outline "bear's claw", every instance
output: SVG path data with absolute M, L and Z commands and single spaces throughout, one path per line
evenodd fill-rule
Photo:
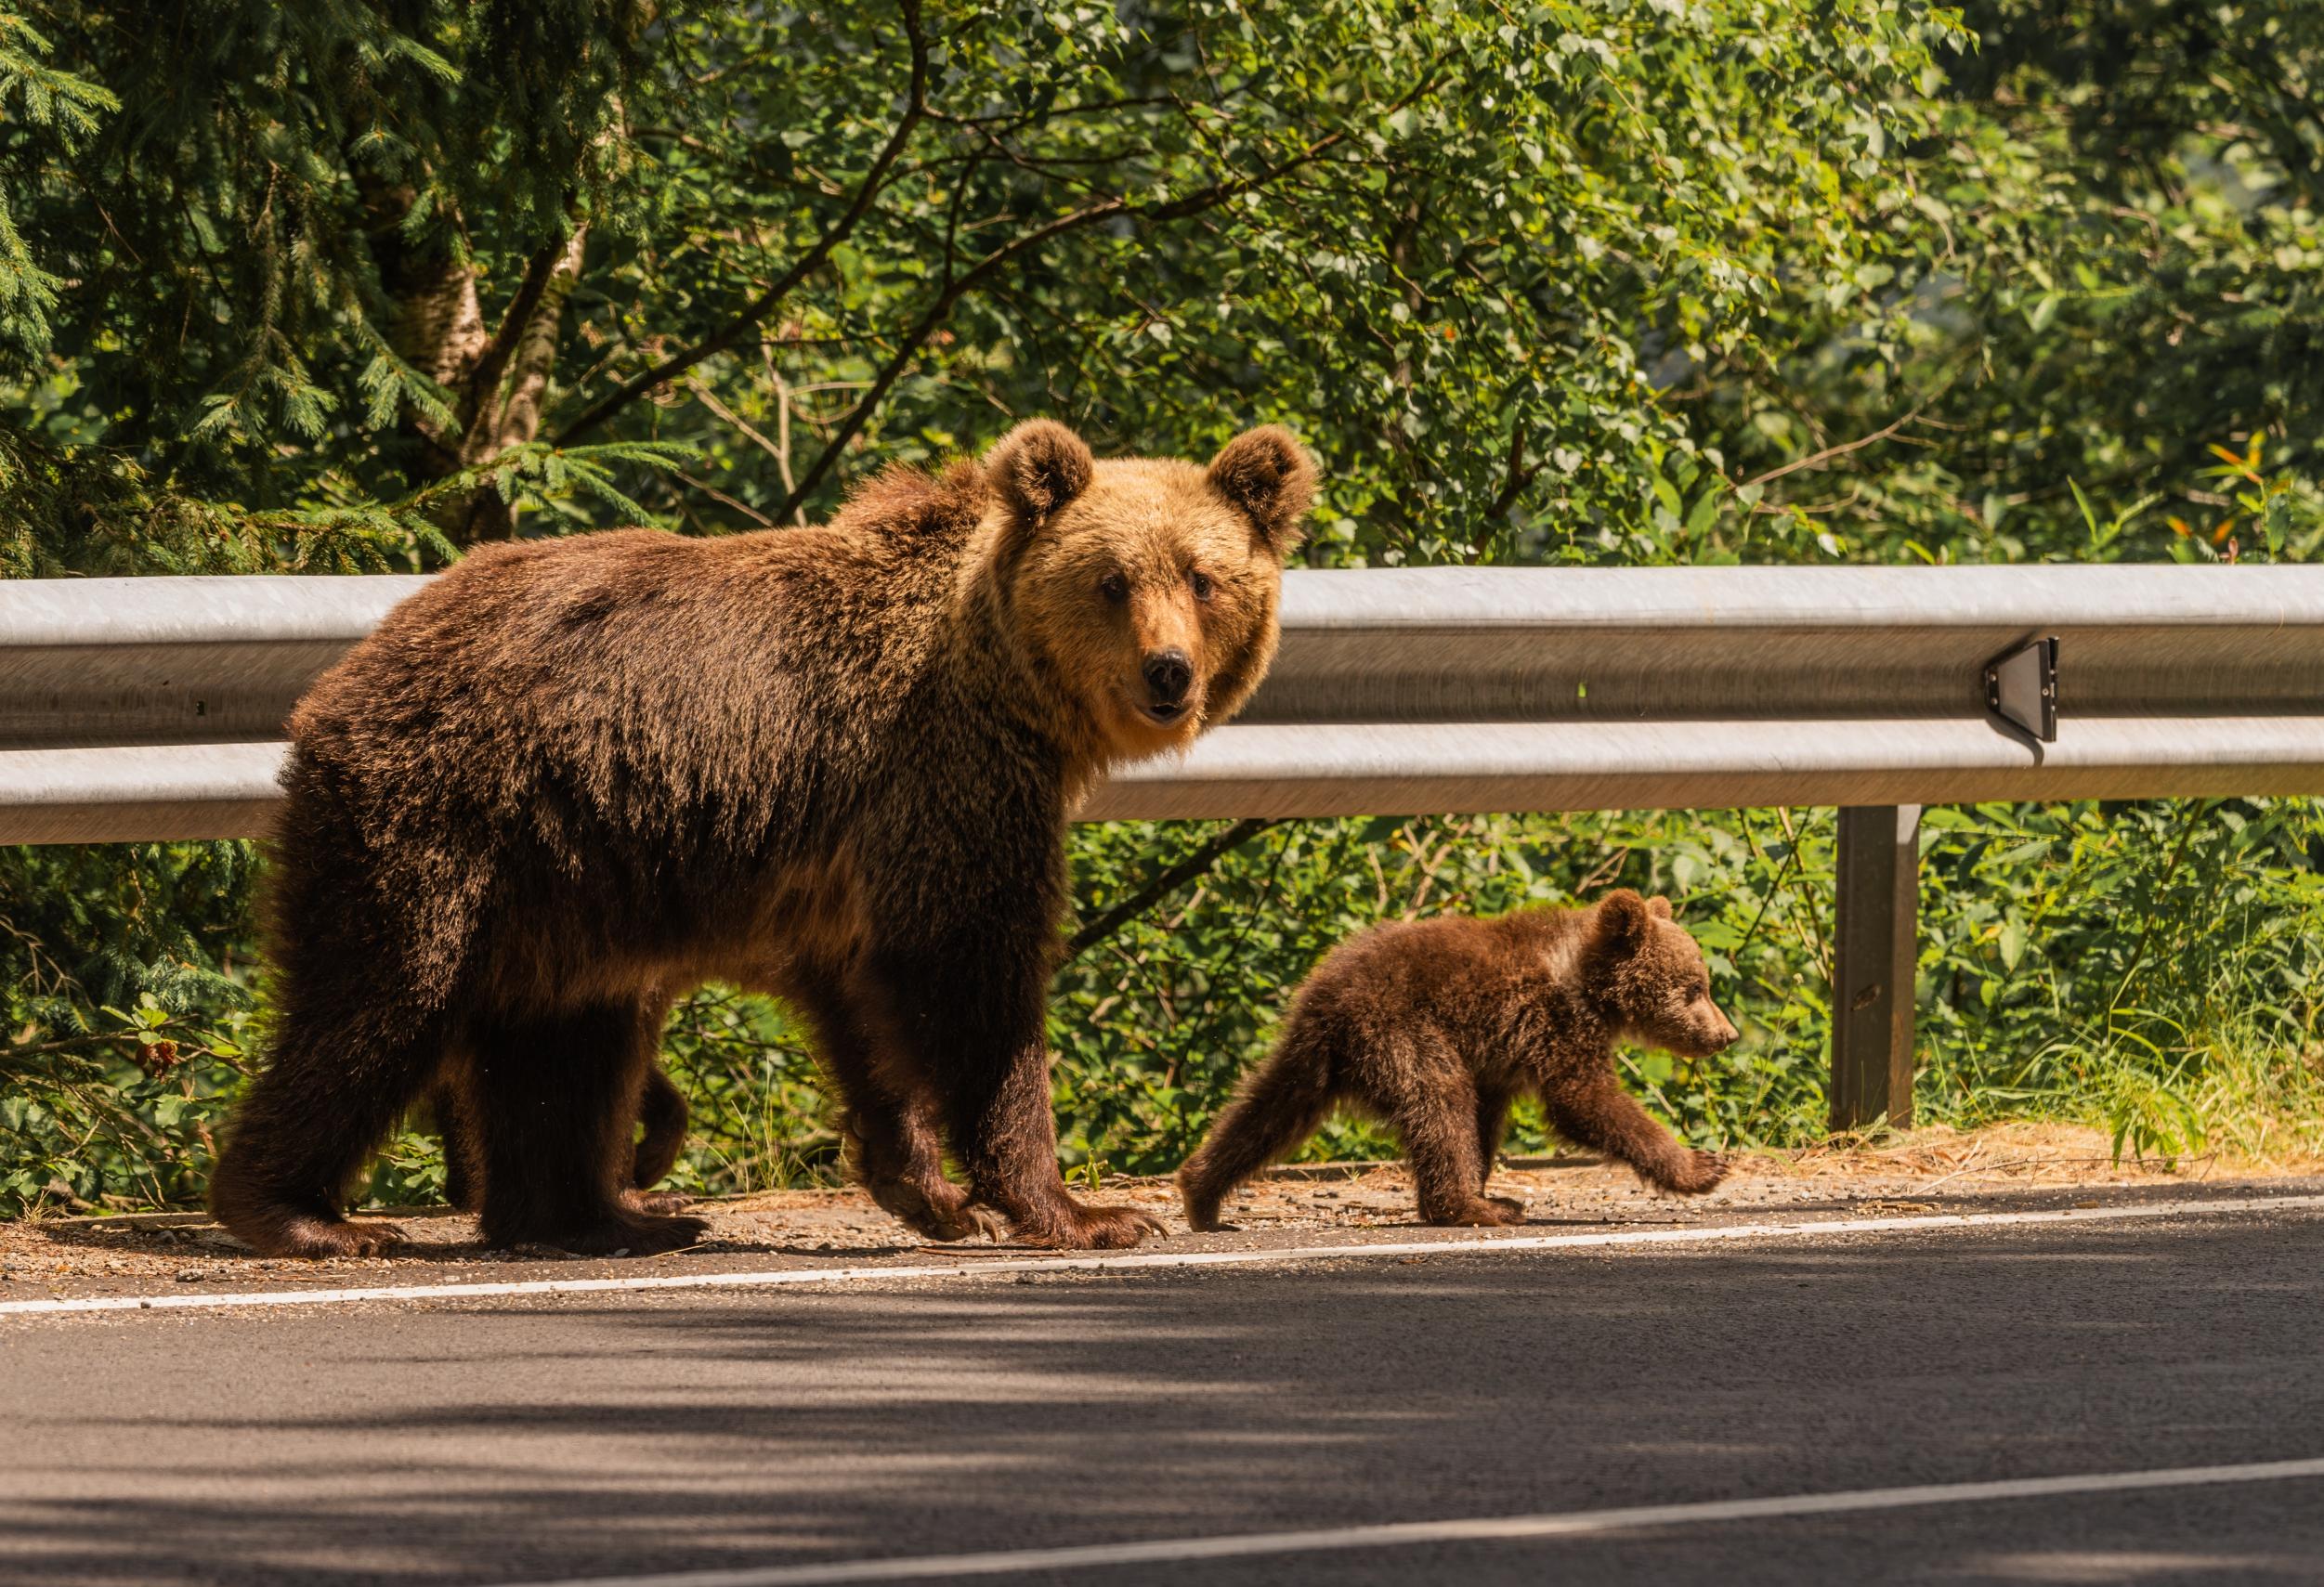
M 981 1236 L 990 1242 L 999 1243 L 1007 1234 L 1006 1222 L 989 1209 L 980 1206 L 965 1204 L 952 1209 L 931 1209 L 922 1216 L 905 1219 L 915 1230 L 932 1241 L 942 1242 L 955 1242 Z
M 405 1236 L 398 1225 L 380 1220 L 354 1221 L 308 1216 L 287 1218 L 270 1239 L 244 1239 L 263 1255 L 312 1259 L 359 1257 L 381 1255 L 404 1242 Z
M 633 1190 L 622 1192 L 620 1199 L 623 1205 L 631 1212 L 649 1216 L 665 1216 L 682 1213 L 695 1199 L 680 1192 Z
M 950 1243 L 982 1235 L 996 1242 L 1003 1236 L 1004 1225 L 996 1214 L 973 1204 L 966 1191 L 947 1180 L 932 1186 L 900 1178 L 869 1184 L 866 1187 L 876 1203 L 929 1241 Z
M 1016 1229 L 1017 1239 L 1026 1244 L 1063 1249 L 1119 1249 L 1134 1246 L 1148 1235 L 1166 1237 L 1169 1231 L 1159 1218 L 1134 1207 L 1101 1207 L 1068 1202 L 1064 1212 L 1052 1223 L 1030 1226 L 1021 1222 Z

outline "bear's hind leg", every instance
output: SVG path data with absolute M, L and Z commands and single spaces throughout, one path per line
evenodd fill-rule
M 1480 1085 L 1477 1112 L 1477 1134 L 1481 1166 L 1479 1188 L 1481 1192 L 1487 1187 L 1497 1161 L 1507 1129 L 1512 1097 L 1508 1091 Z M 1501 1198 L 1490 1198 L 1512 1206 L 1520 1204 Z
M 646 1067 L 652 1064 L 660 1029 L 660 1004 L 605 1003 L 560 1012 L 480 1017 L 471 1023 L 470 1112 L 480 1138 L 484 1181 L 481 1231 L 489 1245 L 546 1244 L 585 1255 L 649 1255 L 694 1244 L 707 1230 L 699 1218 L 652 1216 L 629 1204 L 636 1151 L 632 1138 Z
M 1266 1166 L 1296 1150 L 1323 1125 L 1332 1107 L 1331 1062 L 1321 1035 L 1296 1021 L 1211 1126 L 1199 1147 L 1182 1166 L 1176 1179 L 1190 1228 L 1206 1232 L 1221 1228 L 1220 1210 L 1226 1196 Z
M 416 1099 L 439 1056 L 433 1030 L 366 1038 L 366 1029 L 379 1024 L 358 1010 L 320 1017 L 307 1005 L 287 1008 L 272 1046 L 271 1058 L 241 1104 L 212 1177 L 209 1203 L 225 1229 L 265 1255 L 318 1258 L 371 1255 L 400 1242 L 400 1229 L 374 1219 L 353 1223 L 343 1215 L 344 1198 L 364 1163 Z
M 677 1213 L 693 1199 L 679 1193 L 655 1191 L 653 1188 L 667 1177 L 682 1151 L 691 1113 L 686 1099 L 657 1061 L 648 1057 L 636 1112 L 644 1131 L 633 1153 L 632 1191 L 624 1200 L 633 1210 L 656 1214 Z
M 966 1189 L 951 1181 L 943 1171 L 943 1149 L 934 1099 L 918 1092 L 902 1099 L 848 1086 L 843 1129 L 849 1164 L 877 1204 L 928 1239 L 949 1242 L 980 1235 L 998 1241 L 1005 1231 L 999 1216 L 973 1203 Z

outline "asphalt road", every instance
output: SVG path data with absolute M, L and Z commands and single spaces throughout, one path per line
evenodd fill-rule
M 1877 1504 L 1865 1510 L 1734 1518 L 1684 1512 L 1625 1530 L 1425 1541 L 1325 1537 L 1325 1529 L 2079 1476 L 2324 1457 L 2324 1214 L 2256 1210 L 2200 1218 L 1838 1235 L 1773 1242 L 1316 1260 L 1281 1265 L 868 1281 L 818 1288 L 0 1318 L 0 1581 L 33 1583 L 525 1583 L 729 1572 L 736 1587 L 769 1567 L 1156 1541 L 1165 1558 L 991 1566 L 990 1579 L 1034 1582 L 1627 1582 L 2324 1580 L 2324 1474 L 2126 1490 Z M 1273 1552 L 1190 1561 L 1173 1541 L 1287 1531 L 1320 1534 Z M 956 1559 L 920 1580 L 957 1579 L 978 1562 Z

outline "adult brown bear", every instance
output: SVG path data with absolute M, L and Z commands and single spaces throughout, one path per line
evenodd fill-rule
M 316 685 L 293 716 L 286 806 L 274 840 L 271 932 L 281 998 L 271 1060 L 242 1106 L 213 1181 L 212 1204 L 228 1229 L 263 1253 L 322 1256 L 377 1252 L 398 1238 L 392 1226 L 343 1217 L 348 1185 L 392 1125 L 432 1086 L 456 1098 L 487 1239 L 639 1255 L 692 1242 L 700 1223 L 662 1215 L 631 1188 L 637 1112 L 672 1000 L 712 977 L 780 993 L 809 1020 L 843 1106 L 852 1165 L 881 1205 L 933 1239 L 964 1237 L 994 1208 L 1025 1240 L 1059 1246 L 1127 1246 L 1158 1225 L 1134 1210 L 1080 1205 L 1065 1193 L 1055 1159 L 1043 1013 L 1064 893 L 1062 834 L 1077 800 L 1109 765 L 1181 748 L 1242 704 L 1273 659 L 1280 573 L 1312 494 L 1312 465 L 1286 433 L 1263 427 L 1232 441 L 1208 467 L 1164 460 L 1096 461 L 1071 430 L 1037 420 L 938 476 L 892 470 L 855 496 L 829 527 L 697 540 L 636 530 L 481 549 L 402 605 Z M 942 1171 L 947 1136 L 970 1188 Z

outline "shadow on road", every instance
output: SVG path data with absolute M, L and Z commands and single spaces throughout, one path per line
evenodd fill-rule
M 2324 1371 L 2314 1344 L 2324 1284 L 2324 1221 L 1921 1236 L 1777 1247 L 1479 1256 L 970 1282 L 491 1307 L 63 1320 L 13 1328 L 5 1338 L 15 1476 L 0 1498 L 0 1578 L 38 1583 L 514 1581 L 1620 1505 L 2285 1458 L 2324 1453 Z M 2313 1486 L 2246 1495 L 2178 1495 L 1729 1528 L 1722 1537 L 1529 1545 L 1512 1580 L 1536 1580 L 1551 1557 L 1595 1581 L 1691 1569 L 1685 1550 L 1754 1543 L 1720 1567 L 1728 1580 L 1794 1580 L 1828 1553 L 1833 1570 L 1910 1564 L 1912 1579 L 2083 1580 L 2071 1558 L 2150 1559 L 2105 1578 L 2308 1572 L 2324 1535 Z M 1421 1560 L 1383 1555 L 1266 1564 L 1247 1580 L 1410 1580 Z M 1439 1550 L 1447 1580 L 1488 1580 L 1510 1554 Z

